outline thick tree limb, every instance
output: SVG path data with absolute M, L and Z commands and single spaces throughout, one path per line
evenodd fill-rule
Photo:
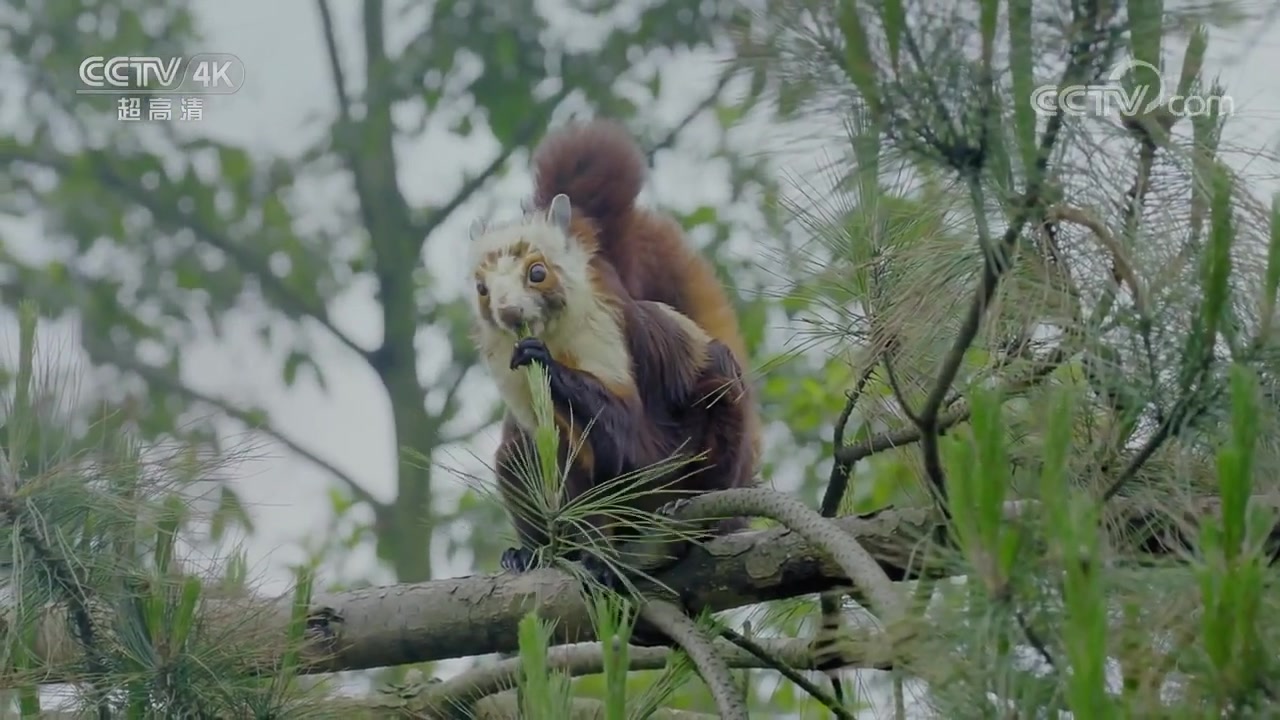
M 315 597 L 308 621 L 310 636 L 322 640 L 308 647 L 302 655 L 306 673 L 354 670 L 516 650 L 516 625 L 529 610 L 556 621 L 553 643 L 591 641 L 592 629 L 579 582 L 560 570 L 540 569 L 519 576 L 482 575 L 354 590 Z M 692 548 L 682 561 L 656 578 L 664 585 L 677 590 L 690 607 L 720 611 L 783 598 L 797 597 L 849 585 L 838 565 L 789 530 L 773 529 L 730 535 Z M 893 581 L 944 576 L 950 570 L 931 557 L 920 558 L 918 544 L 929 537 L 942 516 L 928 508 L 889 509 L 871 518 L 843 517 L 834 522 L 857 539 Z M 1164 507 L 1120 497 L 1107 505 L 1112 521 L 1144 533 L 1128 550 L 1135 555 L 1177 557 L 1190 546 L 1199 518 L 1219 513 L 1220 501 L 1213 497 L 1189 499 L 1175 517 Z M 285 635 L 292 597 L 279 599 L 219 600 L 205 610 L 205 619 L 231 636 L 258 644 L 268 663 Z M 78 656 L 78 649 L 57 612 L 42 625 L 34 653 L 48 667 L 40 682 L 57 682 Z M 1036 507 L 1033 502 L 1008 503 L 1006 510 L 1012 517 Z M 1255 504 L 1280 510 L 1280 496 L 1255 496 Z M 891 656 L 872 652 L 867 661 L 879 665 L 892 660 Z M 1272 532 L 1271 547 L 1280 547 L 1280 527 Z
M 855 538 L 842 532 L 838 525 L 791 497 L 762 488 L 727 490 L 690 499 L 680 514 L 705 518 L 751 516 L 766 517 L 777 521 L 832 558 L 872 606 L 881 621 L 888 624 L 903 618 L 904 601 L 884 571 Z

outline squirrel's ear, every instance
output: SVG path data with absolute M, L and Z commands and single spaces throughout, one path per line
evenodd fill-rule
M 568 234 L 571 217 L 571 206 L 569 197 L 565 194 L 561 193 L 553 197 L 549 205 L 547 212 L 547 219 L 564 233 Z
M 476 240 L 485 231 L 485 224 L 481 219 L 477 218 L 472 221 L 469 227 L 469 236 L 472 241 Z

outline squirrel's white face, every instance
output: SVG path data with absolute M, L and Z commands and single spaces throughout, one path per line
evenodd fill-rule
M 472 307 L 480 322 L 491 328 L 516 337 L 525 325 L 534 336 L 541 336 L 553 326 L 567 308 L 591 293 L 589 269 L 590 253 L 573 236 L 569 229 L 571 208 L 567 195 L 557 195 L 545 213 L 535 212 L 515 223 L 490 228 L 480 221 L 472 223 L 470 257 L 475 285 Z

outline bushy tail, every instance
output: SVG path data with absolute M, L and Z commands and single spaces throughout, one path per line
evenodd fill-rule
M 573 207 L 596 225 L 605 243 L 619 235 L 619 231 L 629 216 L 643 184 L 647 169 L 645 158 L 626 129 L 612 121 L 597 119 L 589 122 L 567 125 L 547 135 L 532 155 L 535 179 L 534 206 L 546 209 L 554 196 L 562 193 L 568 196 Z

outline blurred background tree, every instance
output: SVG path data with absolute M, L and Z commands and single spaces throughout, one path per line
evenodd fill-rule
M 5 298 L 35 298 L 48 316 L 78 318 L 81 342 L 95 365 L 115 370 L 116 381 L 93 388 L 116 409 L 113 421 L 153 439 L 168 436 L 219 444 L 209 421 L 223 416 L 264 434 L 328 472 L 338 484 L 332 500 L 338 519 L 358 504 L 370 508 L 377 555 L 402 582 L 432 578 L 432 543 L 439 538 L 474 553 L 477 567 L 490 567 L 504 541 L 489 531 L 440 535 L 440 527 L 492 528 L 505 522 L 496 508 L 465 495 L 455 508 L 445 506 L 440 449 L 467 444 L 496 416 L 492 397 L 475 398 L 474 354 L 466 335 L 469 318 L 460 295 L 455 248 L 464 237 L 441 229 L 477 214 L 516 211 L 493 203 L 487 189 L 520 163 L 548 126 L 583 111 L 617 117 L 628 123 L 654 155 L 675 145 L 694 120 L 727 126 L 747 105 L 726 99 L 727 71 L 704 97 L 682 99 L 674 122 L 646 110 L 659 100 L 672 63 L 725 45 L 733 3 L 610 3 L 542 9 L 531 3 L 435 2 L 428 11 L 371 0 L 360 7 L 358 32 L 339 32 L 327 0 L 311 5 L 325 46 L 335 109 L 315 145 L 292 158 L 215 139 L 196 125 L 121 122 L 116 116 L 115 97 L 75 95 L 78 65 L 88 54 L 165 56 L 209 50 L 189 2 L 121 3 L 5 3 L 5 38 L 19 82 L 6 86 L 6 101 L 28 109 L 0 139 L 0 156 L 11 170 L 3 180 L 6 212 L 39 219 L 40 247 L 5 244 Z M 193 338 L 209 333 L 219 338 L 231 313 L 253 312 L 262 344 L 280 359 L 279 378 L 286 387 L 308 377 L 324 388 L 329 360 L 316 350 L 336 344 L 368 365 L 389 404 L 399 456 L 393 497 L 376 498 L 358 472 L 340 470 L 308 439 L 287 436 L 259 406 L 212 397 L 183 375 Z M 438 203 L 413 203 L 402 188 L 406 167 L 396 148 L 429 132 L 479 147 L 476 167 Z M 734 233 L 733 206 L 771 183 L 761 163 L 737 156 L 721 138 L 713 141 L 708 157 L 728 161 L 732 188 L 723 206 L 702 208 L 681 220 L 717 245 Z M 375 343 L 333 316 L 334 298 L 371 289 L 382 331 Z M 348 192 L 328 219 L 316 223 L 310 190 L 335 177 Z M 250 522 L 231 485 L 218 490 L 227 521 Z M 366 536 L 358 525 L 313 551 L 328 557 Z M 217 123 L 212 100 L 205 125 Z

